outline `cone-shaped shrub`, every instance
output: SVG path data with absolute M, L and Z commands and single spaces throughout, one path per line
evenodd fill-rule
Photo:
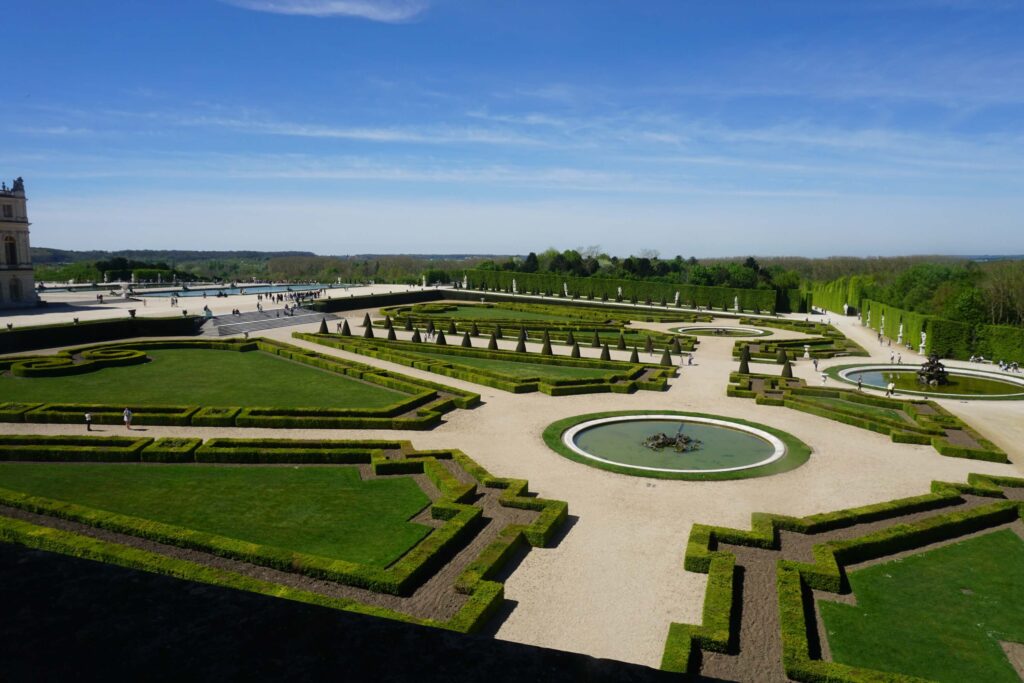
M 368 313 L 366 313 L 363 320 L 362 325 L 363 327 L 367 327 L 371 326 L 371 319 Z
M 660 362 L 661 366 L 672 366 L 673 364 L 672 358 L 669 349 L 665 348 L 661 357 Z
M 748 361 L 747 359 L 741 358 L 740 360 L 738 372 L 741 374 L 748 374 L 750 373 Z
M 623 333 L 620 332 L 619 338 L 617 344 L 617 350 L 626 350 L 627 347 L 626 344 Z
M 444 332 L 439 330 L 437 332 L 436 343 L 438 345 L 447 345 L 447 344 Z
M 328 328 L 325 317 L 322 318 L 320 325 L 318 329 L 318 334 L 328 334 Z
M 791 364 L 788 358 L 783 365 L 781 375 L 781 377 L 789 379 L 793 378 L 793 372 Z
M 525 353 L 526 349 L 525 341 L 520 338 L 515 349 L 516 352 Z
M 741 347 L 739 356 L 741 360 L 745 360 L 749 362 L 751 358 L 750 350 L 748 344 Z
M 435 333 L 436 329 L 432 320 L 428 320 L 426 327 L 426 333 L 429 334 Z
M 645 352 L 649 354 L 653 353 L 654 349 L 654 345 L 653 340 L 648 334 L 645 341 Z
M 503 335 L 502 330 L 500 325 L 495 325 L 495 329 L 493 334 L 496 339 L 502 339 Z
M 450 321 L 449 322 L 447 330 L 448 334 L 457 334 L 457 329 L 456 324 L 454 320 Z
M 420 333 L 418 329 L 414 329 L 413 334 L 411 338 L 411 342 L 415 343 L 419 343 L 422 341 Z
M 603 344 L 602 351 L 599 359 L 606 361 L 611 360 L 609 348 L 607 344 Z
M 574 358 L 581 358 L 580 349 L 578 343 L 574 342 L 572 346 L 570 357 Z
M 373 327 L 371 326 L 367 326 L 364 331 L 363 337 L 372 339 L 374 336 Z
M 406 317 L 405 319 L 405 323 L 404 328 L 406 331 L 413 331 L 413 325 L 412 318 L 410 317 Z
M 670 345 L 670 349 L 673 353 L 680 354 L 682 351 L 678 337 L 673 337 Z
M 347 319 L 343 321 L 343 325 L 341 331 L 341 336 L 350 336 L 352 335 Z
M 574 335 L 571 330 L 567 332 L 566 340 L 566 344 L 571 345 L 569 346 L 576 344 L 576 340 Z
M 389 315 L 386 315 L 384 320 L 384 324 L 383 324 L 385 329 L 392 329 L 393 325 L 392 321 Z
M 634 346 L 631 353 L 629 361 L 632 363 L 639 363 L 639 356 L 638 351 L 636 346 Z
M 784 348 L 780 347 L 777 352 L 776 362 L 780 364 L 787 363 L 788 357 Z
M 600 348 L 601 344 L 600 338 L 598 333 L 595 329 L 591 344 L 592 348 Z
M 489 339 L 487 348 L 490 350 L 498 350 L 498 346 L 496 336 L 494 332 L 492 332 Z
M 461 344 L 462 347 L 472 347 L 470 336 L 468 332 L 464 332 Z
M 550 344 L 550 338 L 548 330 L 544 330 L 542 337 L 542 342 L 548 344 Z
M 553 355 L 553 350 L 552 352 L 551 344 L 549 339 L 545 339 L 542 346 L 541 355 Z
M 473 322 L 471 327 L 471 331 L 470 332 L 473 337 L 479 337 L 480 333 L 479 329 L 476 323 L 474 322 Z
M 397 336 L 393 327 L 389 327 L 387 331 L 387 339 L 390 341 L 397 341 Z

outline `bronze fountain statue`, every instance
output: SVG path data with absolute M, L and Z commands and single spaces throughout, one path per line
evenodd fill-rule
M 930 386 L 948 385 L 948 374 L 943 364 L 940 362 L 937 354 L 933 353 L 917 372 L 918 382 Z

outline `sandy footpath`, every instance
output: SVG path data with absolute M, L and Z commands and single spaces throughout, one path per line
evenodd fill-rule
M 894 444 L 887 437 L 792 410 L 756 405 L 752 400 L 726 398 L 727 375 L 737 367 L 729 355 L 735 339 L 702 337 L 693 366 L 683 367 L 667 393 L 641 392 L 631 395 L 602 394 L 555 398 L 539 394 L 512 394 L 320 346 L 318 350 L 481 393 L 484 404 L 474 410 L 449 413 L 444 424 L 431 432 L 363 430 L 245 430 L 233 428 L 148 427 L 147 435 L 248 436 L 275 438 L 407 438 L 418 448 L 460 448 L 497 475 L 526 478 L 538 495 L 569 501 L 572 526 L 556 547 L 530 553 L 506 582 L 506 598 L 515 604 L 496 634 L 500 638 L 655 666 L 659 663 L 670 621 L 698 622 L 704 597 L 705 575 L 686 572 L 682 567 L 686 539 L 693 522 L 749 527 L 750 512 L 763 511 L 801 515 L 925 493 L 932 479 L 962 481 L 970 471 L 1024 476 L 1024 402 L 942 402 L 1004 448 L 1017 465 L 1003 465 L 942 457 L 929 446 Z M 545 427 L 559 418 L 593 412 L 632 409 L 692 410 L 753 420 L 788 431 L 814 448 L 809 463 L 793 471 L 765 478 L 725 482 L 664 481 L 610 473 L 567 460 L 548 449 L 540 437 Z M 879 347 L 873 332 L 859 326 L 855 318 L 831 320 L 874 355 L 872 360 L 888 360 L 888 347 Z M 0 424 L 0 432 L 80 433 L 81 426 Z M 793 370 L 814 386 L 822 383 L 808 361 L 797 361 Z M 294 330 L 315 331 L 315 325 L 268 331 L 267 336 L 289 341 Z M 751 371 L 778 372 L 778 365 L 751 363 Z M 362 319 L 363 311 L 346 314 L 353 327 Z M 857 358 L 831 360 L 821 366 L 869 360 Z M 905 352 L 904 362 L 919 362 L 915 354 Z M 583 355 L 596 356 L 599 351 L 582 347 Z M 613 357 L 625 359 L 629 352 L 613 352 Z M 656 324 L 651 329 L 666 329 L 675 325 Z M 514 346 L 514 340 L 504 340 L 503 349 Z M 778 330 L 775 339 L 791 336 Z

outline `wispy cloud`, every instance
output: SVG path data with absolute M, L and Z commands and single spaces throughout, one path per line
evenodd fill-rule
M 319 17 L 356 17 L 378 22 L 395 23 L 409 21 L 427 9 L 428 3 L 424 0 L 220 0 L 225 3 L 241 8 L 256 11 L 280 14 Z

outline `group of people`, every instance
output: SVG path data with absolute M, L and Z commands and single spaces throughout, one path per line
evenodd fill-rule
M 1019 373 L 1021 372 L 1019 363 L 1017 361 L 1007 362 L 1003 360 L 1000 360 L 996 363 L 1000 370 L 1006 372 Z M 991 363 L 992 361 L 987 359 L 982 355 L 972 355 L 969 359 L 970 362 L 985 363 Z
M 126 407 L 122 414 L 123 423 L 128 430 L 132 429 L 133 412 L 130 408 Z M 93 416 L 91 412 L 84 412 L 84 419 L 87 431 L 91 432 L 92 430 Z

